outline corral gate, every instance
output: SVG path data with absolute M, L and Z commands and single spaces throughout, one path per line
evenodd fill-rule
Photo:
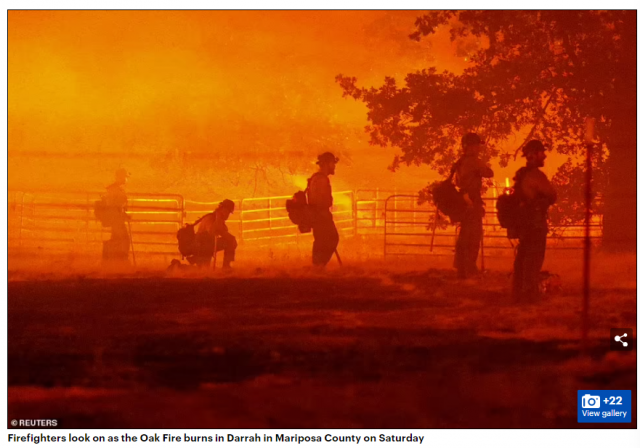
M 418 196 L 400 194 L 387 197 L 384 204 L 384 257 L 395 255 L 400 256 L 413 255 L 450 254 L 454 251 L 458 227 L 450 224 L 447 218 L 439 213 L 438 225 L 434 226 L 436 210 L 429 202 L 418 206 Z M 512 251 L 515 243 L 507 238 L 505 229 L 501 228 L 497 220 L 497 213 L 495 209 L 496 197 L 484 197 L 486 211 L 483 221 L 483 237 L 481 245 L 481 256 L 504 256 L 506 251 Z M 551 227 L 546 250 L 582 250 L 584 241 L 584 225 L 564 225 Z M 602 238 L 601 222 L 597 221 L 592 224 L 592 238 L 597 240 Z

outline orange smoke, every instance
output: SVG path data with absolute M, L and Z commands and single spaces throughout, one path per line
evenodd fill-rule
M 386 169 L 394 155 L 391 148 L 370 147 L 365 131 L 366 109 L 362 103 L 345 100 L 334 79 L 338 73 L 353 74 L 364 85 L 379 86 L 385 76 L 395 76 L 401 84 L 406 73 L 432 65 L 459 72 L 468 64 L 455 54 L 446 30 L 421 44 L 407 39 L 419 11 L 8 11 L 8 70 L 9 188 L 15 190 L 49 189 L 78 191 L 101 190 L 112 180 L 114 170 L 123 166 L 133 173 L 129 188 L 134 191 L 179 193 L 199 200 L 284 194 L 310 175 L 316 154 L 330 149 L 344 157 L 336 176 L 336 189 L 381 188 L 418 191 L 433 174 L 426 167 L 405 169 L 402 176 L 394 176 Z

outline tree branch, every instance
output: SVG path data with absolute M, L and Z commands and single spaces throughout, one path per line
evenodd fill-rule
M 514 161 L 516 158 L 518 153 L 530 139 L 534 133 L 541 121 L 544 117 L 547 109 L 555 95 L 556 91 L 556 88 L 553 88 L 551 93 L 546 103 L 543 108 L 539 113 L 535 123 L 533 125 L 529 133 L 520 146 L 515 150 L 514 155 Z

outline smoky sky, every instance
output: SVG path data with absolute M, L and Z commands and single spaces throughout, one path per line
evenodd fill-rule
M 370 147 L 364 127 L 367 123 L 367 108 L 363 103 L 344 98 L 334 79 L 337 74 L 357 77 L 360 86 L 380 86 L 387 75 L 401 83 L 407 73 L 430 67 L 459 73 L 469 64 L 449 40 L 449 29 L 443 28 L 422 43 L 408 39 L 419 11 L 9 11 L 8 18 L 8 115 L 10 171 L 9 182 L 14 188 L 58 187 L 75 179 L 74 190 L 94 181 L 96 168 L 104 179 L 119 165 L 132 166 L 131 160 L 140 160 L 136 169 L 141 172 L 147 160 L 158 162 L 160 156 L 182 152 L 213 158 L 250 152 L 248 158 L 305 150 L 313 157 L 322 150 L 349 151 L 360 166 L 368 168 L 367 180 L 387 170 L 395 149 Z M 153 171 L 145 171 L 148 187 L 159 187 Z M 115 154 L 120 157 L 104 164 L 103 156 Z M 345 187 L 360 188 L 356 178 Z M 378 159 L 369 160 L 371 151 L 377 151 Z M 77 165 L 78 156 L 85 159 L 84 165 Z M 45 154 L 45 159 L 33 158 Z
M 333 77 L 339 73 L 356 76 L 366 85 L 380 84 L 385 74 L 401 78 L 409 71 L 437 63 L 451 69 L 462 62 L 451 54 L 447 39 L 438 40 L 439 49 L 429 42 L 416 43 L 407 38 L 418 11 L 330 12 L 277 12 L 73 11 L 69 12 L 11 11 L 9 15 L 9 126 L 13 139 L 11 151 L 106 151 L 132 147 L 131 138 L 139 150 L 150 150 L 176 134 L 196 135 L 204 129 L 227 130 L 226 122 L 240 119 L 266 126 L 282 126 L 321 121 L 360 129 L 367 123 L 364 105 L 343 99 Z

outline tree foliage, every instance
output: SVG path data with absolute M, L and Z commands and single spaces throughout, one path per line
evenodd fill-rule
M 572 156 L 553 179 L 554 183 L 567 195 L 559 206 L 567 220 L 575 221 L 583 204 L 579 188 L 583 185 L 584 121 L 587 116 L 596 118 L 600 144 L 595 146 L 599 172 L 606 172 L 609 151 L 616 150 L 608 143 L 613 139 L 612 122 L 624 114 L 635 113 L 635 56 L 636 20 L 634 11 L 434 11 L 418 18 L 411 39 L 419 40 L 435 33 L 441 27 L 449 27 L 452 41 L 458 44 L 458 50 L 468 53 L 469 66 L 460 74 L 430 68 L 407 74 L 402 86 L 393 77 L 387 77 L 381 87 L 364 88 L 357 86 L 357 78 L 339 75 L 335 78 L 343 90 L 343 95 L 364 102 L 368 108 L 370 144 L 400 148 L 400 153 L 394 158 L 391 169 L 406 165 L 426 164 L 444 174 L 456 157 L 462 135 L 469 131 L 478 132 L 487 139 L 486 158 L 498 158 L 504 167 L 530 138 L 540 139 L 552 150 Z M 526 137 L 517 148 L 505 147 L 504 142 L 518 133 L 524 133 Z M 605 176 L 599 176 L 595 186 L 601 192 L 606 184 Z

